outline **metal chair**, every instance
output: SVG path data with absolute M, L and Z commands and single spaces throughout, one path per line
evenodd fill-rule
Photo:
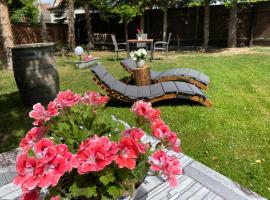
M 121 48 L 119 48 L 119 45 L 124 46 L 125 44 L 125 46 L 128 44 L 124 43 L 117 43 L 116 38 L 114 34 L 111 34 L 111 36 L 115 50 L 115 51 L 117 55 L 117 60 L 118 58 L 118 52 L 126 51 L 126 47 L 125 49 Z
M 170 40 L 172 33 L 169 33 L 169 36 L 167 42 L 162 41 L 158 41 L 154 43 L 154 53 L 157 49 L 158 50 L 166 51 L 166 55 L 168 59 L 168 49 Z

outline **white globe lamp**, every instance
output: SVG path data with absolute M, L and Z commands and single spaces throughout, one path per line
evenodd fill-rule
M 81 56 L 83 53 L 83 48 L 81 46 L 77 46 L 75 49 L 75 54 L 79 56 L 80 58 L 81 61 Z

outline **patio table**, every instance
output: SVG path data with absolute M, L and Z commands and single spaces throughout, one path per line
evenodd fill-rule
M 153 60 L 153 48 L 154 50 L 153 45 L 153 41 L 155 40 L 151 39 L 145 39 L 141 40 L 135 39 L 131 39 L 127 40 L 127 56 L 129 59 L 130 55 L 130 51 L 129 44 L 132 43 L 150 43 L 151 45 L 151 51 L 150 60 Z

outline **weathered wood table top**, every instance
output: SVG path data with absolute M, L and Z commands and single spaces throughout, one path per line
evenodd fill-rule
M 239 185 L 224 176 L 202 164 L 183 154 L 177 154 L 182 164 L 184 170 L 184 174 L 178 177 L 179 185 L 172 190 L 162 177 L 151 176 L 147 177 L 137 191 L 134 199 L 139 200 L 187 200 L 185 199 L 194 200 L 220 200 L 224 199 L 233 200 L 259 200 L 266 199 L 249 190 L 243 188 Z M 19 149 L 15 149 L 15 150 L 1 154 L 0 155 L 0 200 L 9 200 L 20 199 L 21 189 L 12 183 L 12 179 L 16 176 L 15 165 L 15 159 Z

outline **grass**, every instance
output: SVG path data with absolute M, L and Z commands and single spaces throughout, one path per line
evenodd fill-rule
M 184 153 L 214 169 L 244 186 L 260 194 L 266 198 L 270 198 L 270 134 L 270 83 L 270 49 L 256 48 L 240 53 L 227 52 L 211 53 L 198 53 L 194 52 L 184 53 L 171 53 L 168 60 L 159 54 L 162 59 L 150 63 L 152 70 L 165 70 L 174 67 L 191 67 L 208 74 L 211 79 L 209 90 L 207 94 L 214 103 L 214 107 L 211 109 L 186 102 L 172 101 L 154 104 L 162 111 L 162 118 L 170 125 L 171 129 L 178 133 L 181 139 Z M 32 108 L 22 106 L 12 72 L 1 71 L 0 78 L 0 135 L 1 139 L 0 148 L 1 152 L 14 148 L 18 145 L 19 140 L 31 126 L 31 120 L 28 119 L 27 114 Z M 61 90 L 70 89 L 80 93 L 89 90 L 96 90 L 102 92 L 91 79 L 91 74 L 88 69 L 84 70 L 74 70 L 73 65 L 58 57 L 58 71 L 60 76 Z M 109 52 L 94 52 L 94 55 L 99 56 L 104 66 L 115 76 L 119 79 L 128 75 L 120 66 L 118 61 L 111 60 L 115 55 Z M 108 115 L 112 114 L 133 124 L 133 115 L 129 111 L 129 105 L 116 101 L 108 104 Z

